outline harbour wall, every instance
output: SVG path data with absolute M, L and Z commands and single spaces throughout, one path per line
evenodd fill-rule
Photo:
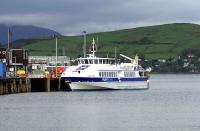
M 67 85 L 64 81 L 59 78 L 1 78 L 0 81 L 0 95 L 3 95 L 17 93 L 35 92 L 41 92 L 64 91 L 70 91 L 69 85 Z

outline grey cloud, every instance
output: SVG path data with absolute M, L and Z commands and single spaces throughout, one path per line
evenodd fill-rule
M 27 0 L 20 0 L 16 1 L 10 0 L 2 0 L 0 7 L 0 23 L 8 23 L 27 24 L 31 24 L 50 28 L 64 34 L 78 34 L 82 32 L 82 30 L 86 30 L 89 32 L 107 31 L 112 30 L 127 28 L 131 28 L 141 26 L 159 24 L 174 22 L 190 22 L 199 23 L 200 13 L 200 1 L 196 0 L 192 0 L 188 1 L 184 0 L 175 0 L 171 1 L 167 0 L 33 0 L 35 1 Z

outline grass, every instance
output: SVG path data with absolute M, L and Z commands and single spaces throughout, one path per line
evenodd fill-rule
M 108 54 L 113 57 L 114 55 L 115 46 L 117 49 L 117 54 L 122 53 L 129 56 L 133 56 L 136 54 L 143 54 L 146 59 L 160 59 L 167 58 L 175 56 L 185 49 L 192 48 L 196 49 L 200 49 L 200 25 L 185 23 L 176 23 L 172 24 L 169 24 L 154 26 L 136 28 L 109 32 L 103 32 L 91 34 L 87 34 L 87 48 L 88 50 L 94 36 L 95 40 L 98 35 L 98 55 L 102 56 L 106 56 Z M 62 55 L 64 47 L 65 55 L 75 58 L 83 54 L 82 52 L 83 40 L 83 36 L 64 36 L 59 38 L 58 39 L 58 55 Z M 55 39 L 51 38 L 45 38 L 43 39 L 22 41 L 25 43 L 21 44 L 22 48 L 30 49 L 30 55 L 55 55 Z M 149 43 L 141 42 L 145 38 L 149 41 Z

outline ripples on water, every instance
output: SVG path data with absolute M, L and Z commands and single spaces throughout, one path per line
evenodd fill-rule
M 148 90 L 108 91 L 73 92 L 63 92 L 41 93 L 29 93 L 19 94 L 0 96 L 0 131 L 80 131 L 78 130 L 85 131 L 200 131 L 200 103 L 199 105 L 200 97 L 200 75 L 152 75 L 151 80 L 150 89 Z

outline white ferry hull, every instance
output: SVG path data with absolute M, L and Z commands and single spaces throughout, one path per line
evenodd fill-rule
M 70 87 L 72 91 L 75 90 L 110 90 L 108 89 L 117 90 L 125 90 L 123 89 L 131 90 L 148 89 L 149 87 L 149 82 L 147 81 L 137 81 L 139 82 L 133 81 L 135 82 L 74 82 L 70 83 Z

